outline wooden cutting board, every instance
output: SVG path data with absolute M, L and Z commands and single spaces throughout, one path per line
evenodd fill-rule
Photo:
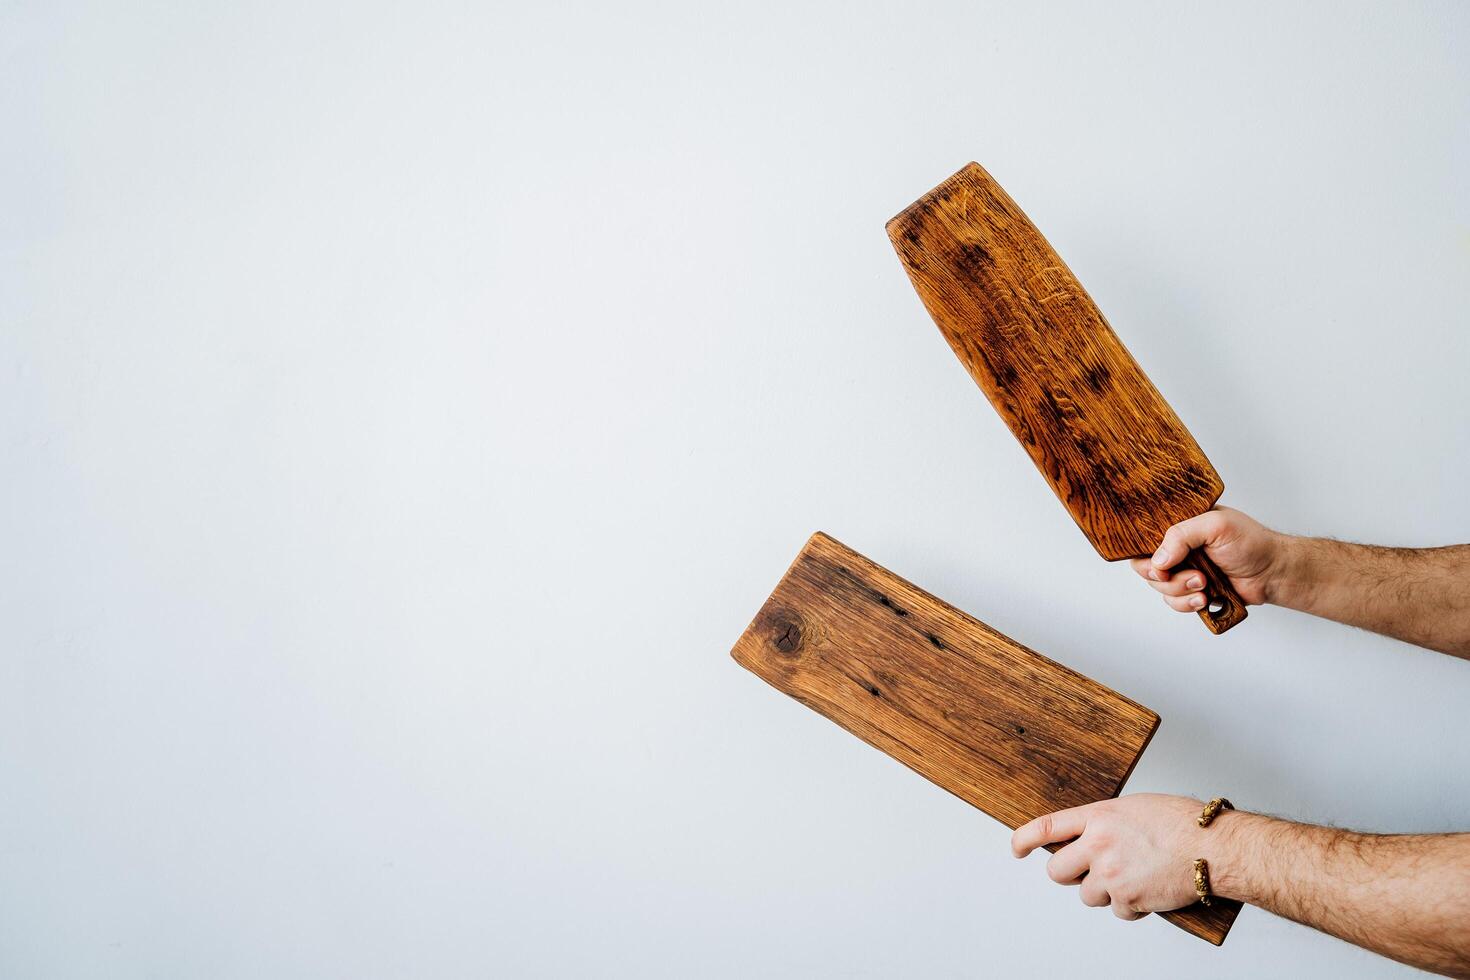
M 736 661 L 781 691 L 1013 829 L 1042 814 L 1116 796 L 1157 728 L 1158 714 L 1017 643 L 819 532 L 812 536 L 731 652 Z M 1219 901 L 1161 915 L 1193 934 L 1218 945 L 1223 942 L 1241 906 Z
M 887 223 L 888 234 L 914 286 L 941 332 L 1099 553 L 1109 561 L 1152 554 L 1170 525 L 1208 511 L 1224 492 L 1222 480 L 1182 422 L 1134 360 L 1068 267 L 1005 191 L 979 165 L 972 162 Z M 1225 576 L 1198 551 L 1181 566 L 1199 569 L 1206 581 L 1207 606 L 1199 615 L 1213 632 L 1222 633 L 1246 618 L 1246 607 Z

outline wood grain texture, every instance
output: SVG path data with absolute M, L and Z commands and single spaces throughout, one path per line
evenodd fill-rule
M 1047 812 L 1117 796 L 1160 721 L 1153 711 L 1013 641 L 820 532 L 812 536 L 731 652 L 736 661 L 776 687 L 965 801 L 1013 828 Z M 1240 906 L 1219 902 L 1164 914 L 1170 921 L 1215 944 L 1222 943 Z
M 1126 349 L 1078 280 L 1008 194 L 977 164 L 972 162 L 887 223 L 888 234 L 915 288 L 945 338 L 1101 556 L 1110 561 L 1151 554 L 1170 525 L 1210 510 L 1223 491 L 1223 482 L 1188 430 Z M 1226 607 L 1216 614 L 1201 613 L 1207 625 L 1219 633 L 1245 618 L 1245 606 L 1226 580 L 1211 598 Z

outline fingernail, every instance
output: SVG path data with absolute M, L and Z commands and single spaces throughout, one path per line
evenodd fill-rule
M 1200 577 L 1197 576 L 1190 579 L 1188 583 L 1188 588 L 1195 590 L 1202 588 L 1203 583 Z
M 1162 549 L 1159 549 L 1152 557 L 1152 562 L 1157 566 L 1161 567 L 1165 565 L 1167 558 L 1166 552 Z
M 1192 608 L 1198 609 L 1204 607 L 1205 599 L 1201 596 L 1198 595 L 1190 597 L 1189 604 Z

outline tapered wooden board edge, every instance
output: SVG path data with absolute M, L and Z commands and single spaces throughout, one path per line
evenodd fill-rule
M 756 669 L 743 655 L 742 643 L 760 623 L 762 610 L 812 548 L 826 543 L 847 552 L 854 558 L 898 580 L 915 591 L 949 607 L 970 624 L 985 632 L 997 635 L 1067 673 L 1103 687 L 1122 701 L 1140 710 L 1147 718 L 1147 733 L 1128 768 L 1118 781 L 1112 795 L 1115 799 L 1122 791 L 1160 727 L 1161 719 L 1157 712 L 1063 664 L 1056 661 L 1000 633 L 980 620 L 880 565 L 823 531 L 816 531 L 806 541 L 783 573 L 772 593 L 757 611 L 731 651 L 732 659 L 767 685 L 809 708 L 813 707 L 782 689 Z M 1218 947 L 1226 939 L 1241 908 L 1241 902 L 1220 899 L 1211 907 L 1197 905 L 1182 909 L 1158 913 L 1160 917 L 1181 929 Z M 947 787 L 932 780 L 912 765 L 890 754 L 859 731 L 850 728 L 820 711 L 815 711 L 818 715 L 903 766 L 972 808 L 979 810 L 973 803 Z M 990 818 L 1013 830 L 1020 826 L 986 813 Z M 1063 845 L 1056 845 L 1048 848 L 1054 852 Z

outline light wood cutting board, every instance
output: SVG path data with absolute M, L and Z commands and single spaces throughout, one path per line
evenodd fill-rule
M 1160 721 L 1155 712 L 1025 647 L 819 532 L 812 536 L 731 652 L 736 661 L 771 684 L 965 801 L 1013 828 L 1045 813 L 1118 795 Z M 1180 927 L 1217 945 L 1223 941 L 1241 906 L 1220 900 L 1161 915 Z

